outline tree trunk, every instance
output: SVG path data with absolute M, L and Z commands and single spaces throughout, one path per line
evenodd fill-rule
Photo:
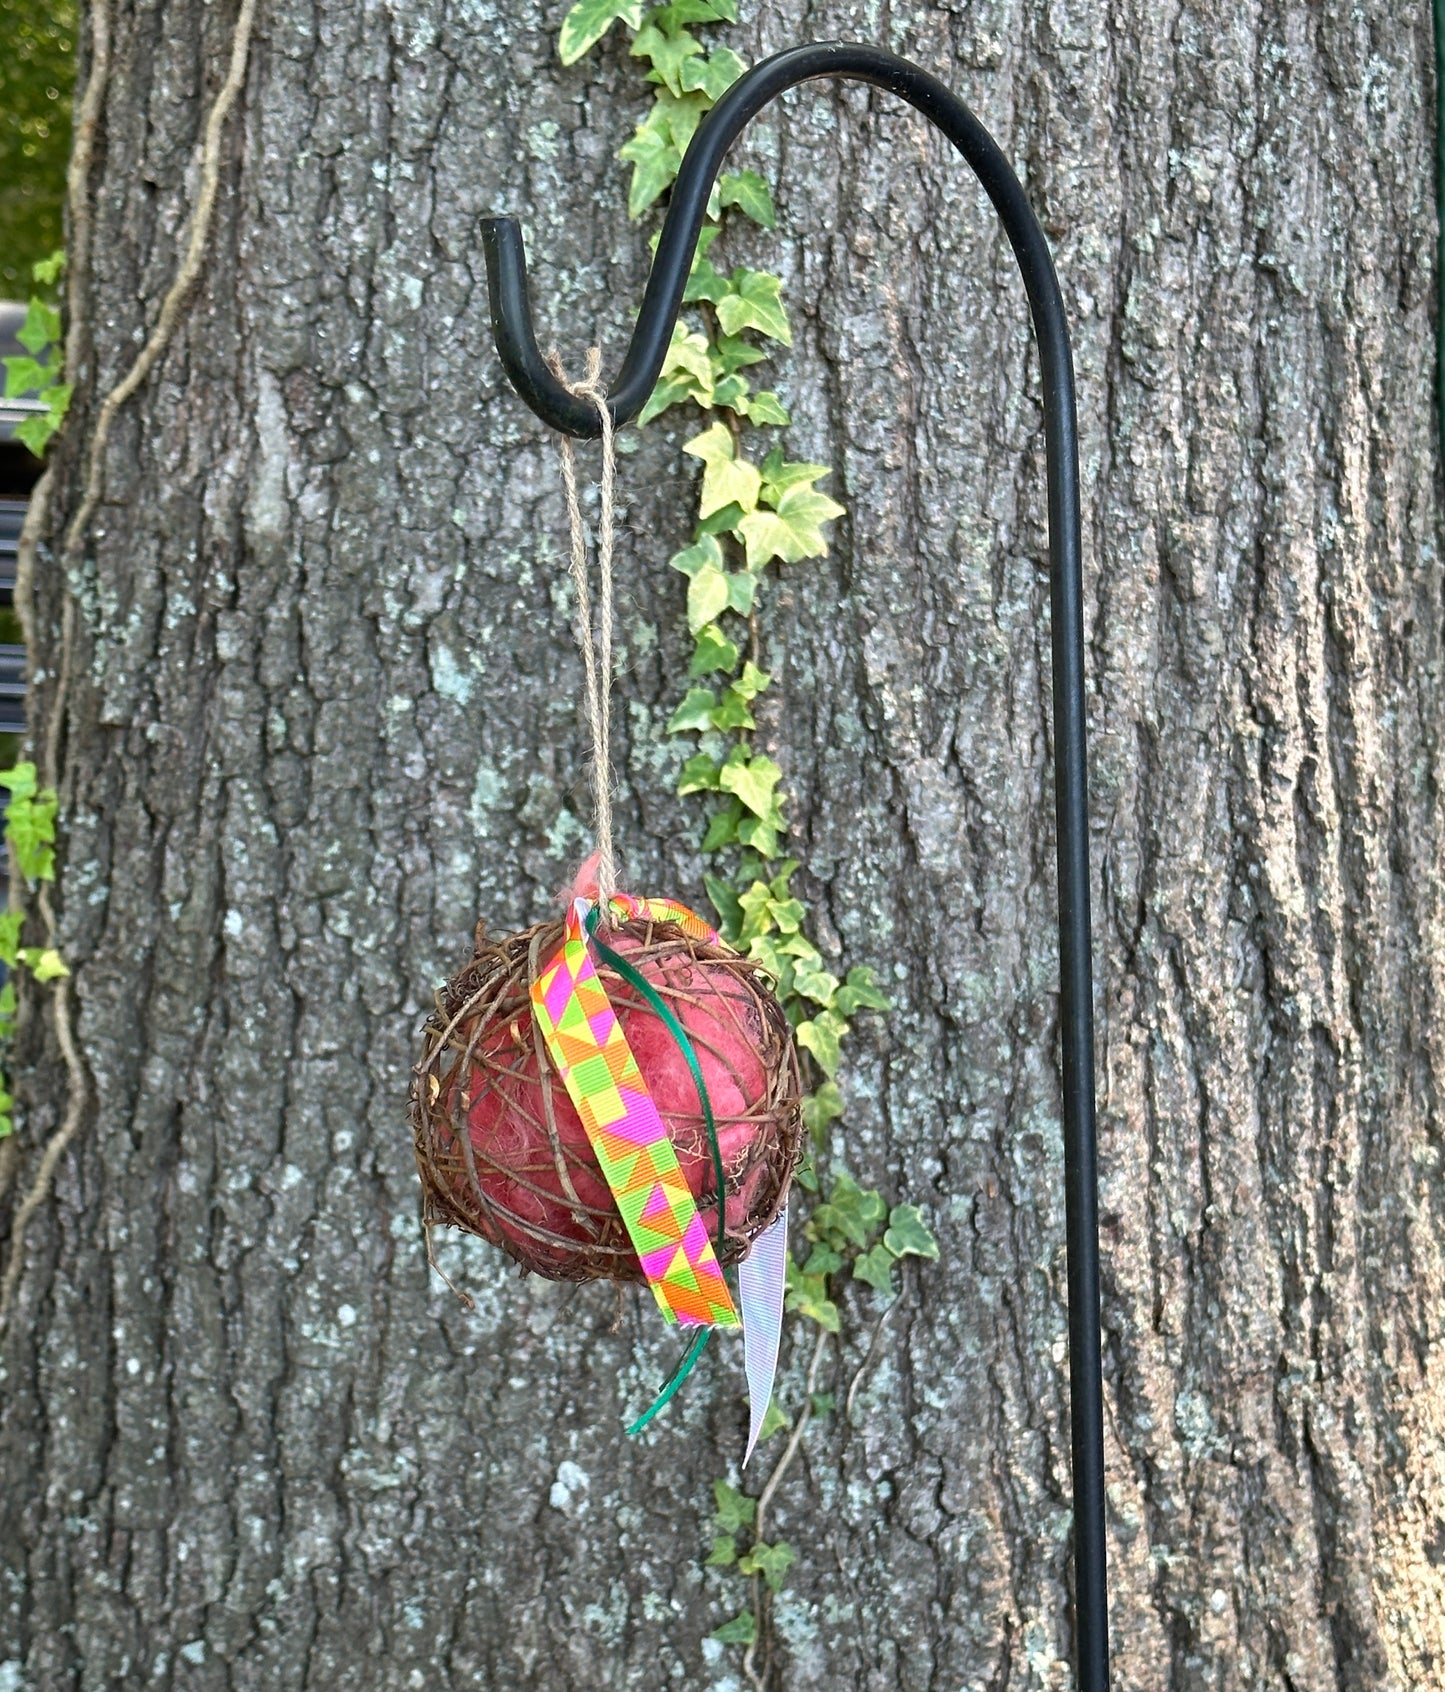
M 84 553 L 62 568 L 96 412 L 156 319 L 198 190 L 196 148 L 230 48 L 232 6 L 119 4 L 92 179 L 85 363 L 37 561 L 32 704 L 43 729 L 64 663 L 59 941 L 72 966 L 87 1113 L 30 1228 L 4 1345 L 3 1688 L 740 1688 L 739 1654 L 705 1638 L 738 1604 L 706 1555 L 712 1479 L 736 1474 L 746 1413 L 735 1353 L 721 1346 L 649 1436 L 622 1436 L 673 1360 L 647 1299 L 518 1279 L 479 1241 L 444 1243 L 441 1264 L 477 1301 L 465 1312 L 425 1263 L 404 1097 L 420 1019 L 482 916 L 505 929 L 542 915 L 586 840 L 584 749 L 554 443 L 506 386 L 490 345 L 477 217 L 504 208 L 524 217 L 541 325 L 574 370 L 598 335 L 614 370 L 648 261 L 614 154 L 646 106 L 620 34 L 572 70 L 555 56 L 561 4 L 263 7 L 227 142 L 204 274 L 159 365 L 117 417 Z M 1445 1364 L 1441 1350 L 1445 941 L 1441 895 L 1442 564 L 1432 342 L 1433 80 L 1428 8 L 1219 1 L 857 7 L 749 1 L 724 38 L 751 58 L 808 37 L 874 39 L 959 88 L 1014 158 L 1052 239 L 1077 341 L 1087 538 L 1114 1677 L 1124 1689 L 1417 1689 L 1445 1673 Z M 1067 1393 L 1042 442 L 1036 364 L 1013 260 L 979 188 L 923 120 L 874 90 L 814 85 L 756 123 L 749 156 L 774 182 L 781 232 L 728 235 L 730 260 L 781 270 L 798 342 L 781 366 L 794 455 L 831 463 L 849 514 L 826 561 L 787 567 L 764 608 L 768 748 L 783 766 L 820 945 L 887 978 L 897 1009 L 860 1020 L 844 1073 L 849 1167 L 933 1219 L 942 1258 L 912 1268 L 889 1322 L 856 1283 L 817 1379 L 839 1407 L 811 1423 L 771 1513 L 801 1558 L 774 1610 L 770 1686 L 989 1692 L 1070 1685 Z M 681 749 L 662 734 L 686 671 L 681 580 L 664 562 L 688 537 L 695 468 L 667 414 L 624 460 L 617 800 L 628 885 L 702 903 L 695 811 L 672 793 Z M 44 988 L 23 1024 L 16 1195 L 31 1183 L 68 1091 Z M 786 1346 L 783 1399 L 799 1404 L 812 1338 Z

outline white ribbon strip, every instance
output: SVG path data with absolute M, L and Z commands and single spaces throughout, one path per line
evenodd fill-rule
M 749 1254 L 739 1267 L 739 1296 L 745 1348 L 745 1366 L 750 1402 L 750 1427 L 744 1467 L 757 1443 L 771 1399 L 777 1363 L 784 1306 L 787 1256 L 787 1203 L 776 1219 L 755 1241 Z

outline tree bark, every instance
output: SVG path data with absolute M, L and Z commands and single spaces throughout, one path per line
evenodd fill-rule
M 674 1350 L 642 1299 L 517 1279 L 488 1247 L 454 1239 L 441 1263 L 477 1300 L 468 1314 L 426 1266 L 405 1108 L 408 1069 L 432 987 L 464 957 L 475 918 L 517 927 L 542 915 L 586 840 L 584 754 L 554 444 L 505 385 L 490 345 L 476 218 L 503 209 L 524 217 L 542 327 L 575 371 L 595 337 L 614 370 L 648 261 L 614 154 L 646 104 L 620 38 L 568 71 L 554 52 L 561 4 L 264 7 L 228 142 L 205 272 L 165 358 L 117 421 L 82 561 L 60 566 L 97 404 L 133 359 L 179 260 L 205 112 L 224 71 L 233 7 L 120 0 L 95 168 L 86 360 L 38 560 L 32 677 L 39 723 L 54 703 L 65 597 L 77 607 L 63 726 L 60 926 L 92 1088 L 84 1126 L 33 1224 L 4 1346 L 1 1687 L 34 1689 L 739 1688 L 737 1656 L 704 1639 L 737 1605 L 736 1584 L 703 1569 L 713 1478 L 736 1475 L 745 1416 L 740 1367 L 722 1346 L 647 1438 L 622 1437 Z M 751 58 L 806 38 L 874 39 L 944 76 L 1002 139 L 1051 235 L 1077 341 L 1087 533 L 1114 1679 L 1129 1691 L 1407 1692 L 1445 1674 L 1445 1355 L 1441 1348 L 1445 942 L 1441 896 L 1442 546 L 1433 372 L 1433 52 L 1427 8 L 1288 0 L 872 6 L 746 0 L 726 39 Z M 818 1377 L 840 1408 L 812 1422 L 771 1514 L 801 1558 L 776 1609 L 771 1686 L 909 1692 L 1068 1687 L 1069 1499 L 1045 536 L 1038 382 L 1019 281 L 981 190 L 923 121 L 877 91 L 815 85 L 759 120 L 747 146 L 777 194 L 780 232 L 728 234 L 728 258 L 782 271 L 798 344 L 780 363 L 794 455 L 829 463 L 849 512 L 827 561 L 788 567 L 765 605 L 766 745 L 783 766 L 820 945 L 888 980 L 897 1010 L 860 1020 L 844 1074 L 849 1167 L 933 1219 L 942 1259 L 914 1268 L 885 1327 L 860 1283 Z M 665 418 L 624 459 L 617 800 L 627 883 L 702 902 L 694 821 L 663 726 L 683 686 L 682 582 L 664 563 L 688 539 L 694 468 Z M 16 1193 L 66 1106 L 46 1001 L 27 1006 Z M 784 1399 L 797 1405 L 812 1339 L 785 1351 Z

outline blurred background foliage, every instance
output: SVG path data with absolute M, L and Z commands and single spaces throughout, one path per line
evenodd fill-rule
M 23 299 L 31 292 L 31 266 L 63 245 L 62 211 L 70 137 L 77 0 L 0 0 L 0 298 Z

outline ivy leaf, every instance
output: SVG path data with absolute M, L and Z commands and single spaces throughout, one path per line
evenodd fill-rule
M 767 183 L 757 172 L 746 169 L 739 172 L 725 173 L 720 180 L 720 200 L 723 207 L 734 206 L 759 225 L 770 230 L 775 228 L 776 220 L 772 197 Z
M 735 686 L 729 686 L 725 691 L 719 704 L 710 714 L 711 727 L 721 730 L 752 730 L 756 725 L 747 701 L 737 692 Z
M 725 1567 L 735 1565 L 738 1559 L 736 1540 L 730 1535 L 719 1535 L 714 1537 L 711 1550 L 703 1565 L 709 1567 Z
M 703 731 L 712 725 L 712 714 L 717 705 L 717 698 L 712 689 L 704 687 L 692 687 L 688 692 L 667 723 L 666 732 L 673 733 Z
M 722 335 L 714 343 L 714 353 L 718 370 L 721 375 L 731 375 L 743 368 L 766 360 L 768 353 L 737 336 Z
M 737 22 L 736 0 L 673 0 L 673 3 L 660 8 L 654 15 L 667 20 L 665 27 L 675 27 L 688 24 L 721 21 Z
M 745 761 L 729 762 L 720 774 L 720 783 L 724 790 L 734 793 L 753 814 L 759 817 L 766 817 L 771 805 L 773 792 L 782 774 L 780 767 L 763 753 Z
M 24 912 L 18 908 L 9 908 L 0 913 L 0 962 L 12 967 L 18 962 L 19 952 L 19 937 L 24 921 Z
M 902 1204 L 894 1207 L 890 1213 L 889 1226 L 884 1235 L 883 1245 L 896 1259 L 910 1254 L 931 1260 L 938 1260 L 939 1250 L 936 1238 L 926 1224 L 918 1207 L 910 1204 Z
M 32 973 L 37 981 L 42 983 L 53 979 L 70 976 L 70 972 L 58 950 L 51 948 L 30 947 L 20 949 L 19 959 Z
M 786 834 L 788 826 L 782 812 L 780 796 L 774 794 L 772 804 L 764 817 L 745 816 L 739 821 L 737 833 L 740 844 L 748 847 L 766 861 L 776 857 L 781 848 L 781 836 Z
M 66 267 L 66 254 L 64 248 L 58 248 L 51 253 L 48 258 L 34 262 L 32 269 L 32 276 L 35 281 L 45 286 L 53 286 Z
M 817 968 L 801 962 L 795 968 L 795 991 L 825 1009 L 832 1005 L 839 985 L 838 978 L 826 970 Z
M 853 1267 L 853 1278 L 864 1281 L 883 1293 L 891 1294 L 893 1290 L 893 1265 L 896 1260 L 883 1243 L 879 1243 L 855 1259 Z
M 699 850 L 705 853 L 713 853 L 736 842 L 738 820 L 742 813 L 742 807 L 735 798 L 730 798 L 725 805 L 712 813 Z
M 757 578 L 744 572 L 734 572 L 727 575 L 728 591 L 728 608 L 745 617 L 752 612 L 756 594 Z
M 820 1085 L 812 1094 L 805 1097 L 802 1102 L 802 1116 L 805 1125 L 816 1140 L 825 1133 L 829 1124 L 843 1113 L 844 1106 L 840 1090 L 835 1082 L 829 1080 Z
M 723 937 L 731 942 L 737 942 L 743 920 L 739 896 L 731 885 L 720 877 L 704 874 L 704 888 L 719 918 L 720 927 Z
M 679 776 L 677 788 L 678 794 L 684 796 L 690 793 L 704 791 L 717 791 L 719 768 L 715 760 L 703 753 L 697 753 L 686 761 Z
M 736 411 L 741 416 L 747 415 L 749 386 L 747 380 L 740 375 L 722 376 L 716 384 L 714 391 L 714 403 Z
M 651 110 L 627 143 L 619 150 L 618 158 L 633 164 L 633 176 L 629 191 L 629 216 L 636 219 L 665 191 L 676 177 L 683 154 L 710 102 L 701 93 L 685 94 L 679 99 L 665 89 L 658 94 Z
M 564 17 L 559 39 L 559 55 L 564 65 L 571 65 L 587 53 L 610 29 L 619 19 L 635 30 L 641 26 L 643 13 L 643 0 L 579 0 Z
M 760 569 L 775 557 L 787 563 L 826 555 L 827 542 L 821 531 L 821 524 L 844 514 L 844 508 L 827 496 L 807 487 L 796 487 L 782 494 L 774 511 L 763 508 L 752 509 L 740 519 L 735 530 L 745 542 L 748 567 Z
M 749 659 L 744 665 L 741 676 L 732 683 L 733 688 L 744 698 L 750 700 L 754 698 L 770 685 L 771 677 L 769 673 L 763 671 Z
M 824 1243 L 815 1244 L 803 1268 L 803 1274 L 808 1277 L 830 1275 L 842 1267 L 845 1260 L 841 1254 Z
M 692 545 L 674 555 L 669 561 L 669 567 L 678 571 L 691 579 L 704 567 L 709 565 L 720 570 L 725 562 L 721 547 L 711 535 L 706 535 Z
M 714 303 L 725 297 L 729 286 L 728 281 L 707 258 L 697 256 L 693 262 L 683 296 L 684 303 L 693 303 L 699 300 L 705 300 Z
M 838 989 L 837 1008 L 843 1016 L 851 1018 L 856 1010 L 865 1008 L 886 1011 L 891 1009 L 891 1000 L 875 986 L 872 970 L 866 966 L 856 966 L 848 971 L 846 982 Z
M 636 420 L 638 426 L 643 426 L 674 405 L 698 398 L 695 385 L 691 379 L 683 377 L 660 378 Z
M 708 339 L 700 332 L 688 330 L 684 324 L 678 322 L 674 327 L 669 347 L 664 359 L 662 373 L 664 377 L 690 378 L 695 383 L 700 403 L 711 404 L 714 381 Z
M 753 329 L 785 345 L 792 345 L 791 333 L 780 297 L 782 281 L 777 275 L 740 268 L 734 271 L 729 292 L 717 305 L 718 320 L 725 334 L 733 337 L 746 329 Z
M 42 299 L 32 296 L 29 300 L 26 316 L 16 336 L 18 343 L 28 352 L 38 356 L 43 349 L 59 341 L 61 329 L 60 312 Z
M 764 390 L 741 401 L 740 409 L 752 422 L 784 426 L 791 422 L 790 415 L 772 390 Z
M 715 1630 L 710 1637 L 722 1644 L 752 1645 L 757 1637 L 756 1622 L 751 1610 L 744 1609 L 738 1615 Z
M 771 893 L 765 882 L 754 881 L 750 887 L 738 897 L 738 905 L 741 915 L 739 934 L 740 940 L 748 942 L 765 935 L 770 927 Z
M 865 1229 L 870 1230 L 887 1217 L 887 1208 L 878 1192 L 872 1189 L 864 1189 L 845 1171 L 839 1171 L 829 1195 L 830 1202 L 856 1216 Z
M 756 506 L 761 487 L 761 477 L 757 467 L 747 460 L 735 456 L 735 445 L 731 432 L 724 423 L 719 422 L 684 444 L 684 451 L 702 460 L 705 468 L 699 510 L 700 517 L 705 518 L 733 502 L 745 513 L 751 513 Z
M 668 126 L 659 119 L 658 107 L 654 106 L 653 110 L 618 153 L 619 158 L 633 165 L 633 175 L 629 189 L 628 208 L 629 216 L 636 220 L 670 186 L 677 174 L 681 161 L 681 152 L 673 141 Z
M 713 1487 L 716 1506 L 714 1519 L 720 1532 L 731 1534 L 751 1525 L 756 1518 L 756 1500 L 748 1496 L 721 1480 L 714 1480 Z
M 746 1575 L 761 1574 L 770 1590 L 775 1593 L 781 1589 L 788 1570 L 796 1560 L 796 1551 L 785 1541 L 770 1545 L 759 1540 L 751 1547 L 746 1555 L 738 1560 L 738 1571 Z
M 778 1432 L 791 1426 L 789 1420 L 775 1399 L 769 1402 L 758 1436 L 759 1442 L 765 1441 Z
M 67 413 L 73 390 L 72 385 L 64 384 L 51 387 L 43 394 L 48 408 L 44 413 L 29 416 L 15 428 L 14 435 L 36 457 L 42 456 L 49 441 L 58 431 Z
M 812 1019 L 800 1023 L 795 1030 L 796 1042 L 812 1054 L 828 1078 L 835 1077 L 841 1054 L 841 1039 L 846 1030 L 846 1023 L 832 1010 L 824 1010 Z
M 717 101 L 747 69 L 747 62 L 727 46 L 718 46 L 704 59 L 690 58 L 681 68 L 681 89 L 686 90 L 697 90 L 706 94 L 710 101 Z M 720 196 L 720 203 L 725 206 L 729 203 L 725 197 Z
M 748 954 L 752 959 L 760 963 L 776 983 L 776 992 L 781 999 L 791 992 L 792 963 L 770 936 L 760 935 L 752 938 L 749 943 Z
M 687 598 L 687 620 L 689 633 L 696 636 L 702 628 L 715 622 L 717 618 L 729 606 L 730 596 L 728 577 L 712 563 L 703 565 L 691 578 Z
M 786 461 L 779 447 L 774 447 L 767 454 L 761 467 L 767 503 L 775 505 L 783 493 L 798 485 L 810 486 L 830 473 L 830 466 L 801 461 Z
M 8 769 L 0 770 L 0 785 L 11 792 L 12 802 L 31 798 L 38 791 L 38 776 L 35 764 L 29 760 L 23 760 Z
M 739 658 L 739 648 L 713 623 L 698 632 L 695 651 L 690 666 L 690 676 L 698 677 L 718 672 L 730 673 L 736 668 Z
M 637 34 L 629 50 L 630 56 L 649 59 L 653 67 L 648 80 L 661 82 L 675 95 L 679 96 L 688 91 L 681 77 L 688 59 L 703 53 L 702 45 L 684 29 L 678 27 L 670 31 L 659 28 L 655 21 L 647 21 Z
M 826 1296 L 824 1277 L 803 1274 L 791 1257 L 788 1262 L 786 1308 L 816 1322 L 827 1331 L 836 1334 L 841 1330 L 841 1320 L 836 1304 Z
M 774 901 L 772 907 L 772 915 L 779 929 L 786 934 L 792 934 L 799 931 L 803 919 L 806 915 L 806 909 L 800 901 L 794 898 L 779 899 L 774 889 Z
M 7 356 L 2 361 L 5 367 L 5 382 L 4 397 L 9 399 L 47 388 L 54 373 L 50 366 L 40 363 L 35 357 L 21 356 Z

